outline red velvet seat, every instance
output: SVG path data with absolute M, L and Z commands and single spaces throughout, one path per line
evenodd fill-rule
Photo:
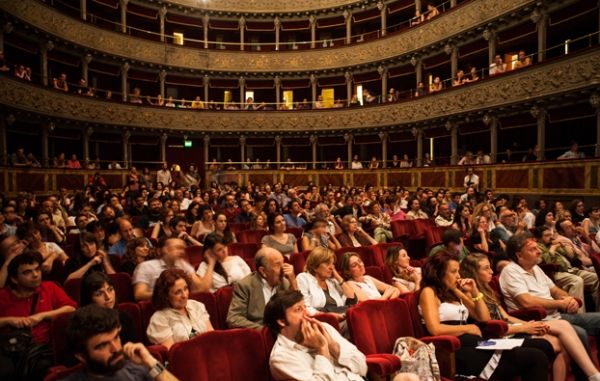
M 133 288 L 131 282 L 131 276 L 126 273 L 116 273 L 107 275 L 112 281 L 114 285 L 117 298 L 117 302 L 134 302 L 133 293 Z M 68 296 L 70 297 L 79 304 L 81 299 L 80 295 L 81 289 L 81 285 L 83 278 L 73 278 L 75 279 L 70 279 L 64 282 L 63 287 Z
M 197 301 L 202 303 L 205 307 L 209 315 L 211 323 L 214 329 L 221 329 L 222 327 L 220 324 L 219 314 L 217 304 L 216 297 L 213 293 L 207 292 L 197 292 L 195 293 L 190 293 L 189 298 Z
M 67 355 L 66 350 L 68 346 L 66 334 L 68 324 L 71 317 L 74 314 L 72 313 L 63 314 L 56 317 L 51 321 L 51 329 L 50 334 L 52 350 L 54 355 L 54 364 L 66 364 Z
M 442 243 L 442 235 L 444 231 L 448 229 L 447 227 L 433 226 L 426 230 L 425 234 L 427 250 L 429 252 L 433 247 L 438 245 Z
M 294 235 L 297 241 L 300 241 L 302 237 L 304 231 L 303 228 L 297 227 L 287 227 L 286 229 L 286 233 L 290 233 Z
M 230 306 L 233 294 L 233 286 L 228 286 L 218 289 L 215 294 L 215 299 L 217 308 L 217 312 L 219 321 L 219 327 L 222 329 L 227 329 L 228 327 L 226 320 L 228 311 Z
M 246 230 L 249 228 L 249 224 L 245 223 L 229 223 L 228 225 L 230 230 L 233 234 L 237 234 L 239 231 Z
M 365 266 L 377 266 L 378 264 L 375 258 L 376 254 L 374 253 L 373 246 L 363 246 L 361 247 L 343 247 L 336 250 L 335 253 L 337 258 L 336 261 L 336 267 L 339 271 L 339 266 L 340 260 L 343 255 L 348 252 L 354 252 L 358 253 Z
M 391 228 L 394 240 L 397 241 L 402 241 L 406 242 L 409 238 L 415 236 L 416 233 L 415 228 L 415 224 L 413 220 L 396 220 L 391 222 Z
M 260 245 L 255 243 L 247 243 L 235 242 L 237 243 L 232 243 L 227 246 L 230 255 L 236 255 L 241 257 L 244 259 L 254 259 L 256 253 L 259 249 Z
M 169 352 L 170 369 L 172 373 L 182 381 L 194 381 L 198 380 L 209 381 L 264 381 L 269 379 L 269 373 L 268 358 L 263 337 L 259 331 L 251 329 L 233 329 L 224 331 L 213 331 L 205 333 L 187 341 L 175 344 Z
M 236 235 L 237 241 L 241 243 L 251 243 L 260 244 L 263 236 L 267 234 L 268 234 L 268 232 L 263 230 L 245 230 L 238 232 Z
M 204 258 L 203 255 L 203 247 L 201 246 L 187 246 L 185 249 L 185 254 L 190 264 L 195 268 L 197 268 Z
M 49 373 L 45 376 L 44 381 L 56 381 L 61 380 L 65 378 L 69 375 L 76 372 L 80 371 L 84 369 L 84 364 L 79 364 L 72 367 L 66 367 L 61 365 L 50 368 Z
M 307 258 L 310 251 L 306 250 L 308 251 L 303 251 L 299 253 L 293 253 L 290 257 L 290 262 L 294 268 L 294 271 L 296 275 L 297 275 L 303 272 L 304 270 L 306 259 Z
M 155 308 L 150 300 L 142 301 L 137 303 L 140 310 L 141 316 L 141 325 L 143 342 L 146 346 L 151 344 L 147 336 L 146 331 L 149 324 L 150 319 L 155 311 Z

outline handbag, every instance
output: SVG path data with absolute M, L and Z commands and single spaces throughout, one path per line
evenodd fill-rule
M 33 342 L 33 337 L 31 328 L 15 328 L 17 329 L 12 329 L 0 335 L 0 349 L 5 355 L 12 356 L 24 352 L 30 347 Z M 28 316 L 33 315 L 37 306 L 39 296 L 36 292 L 33 296 L 32 305 Z

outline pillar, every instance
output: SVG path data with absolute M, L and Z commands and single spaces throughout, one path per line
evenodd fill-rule
M 167 73 L 165 69 L 161 70 L 159 74 L 159 78 L 160 94 L 163 99 L 165 98 L 165 81 Z
M 208 44 L 209 21 L 210 18 L 208 14 L 204 14 L 203 18 L 202 16 L 203 27 L 203 31 L 204 47 L 206 49 L 209 47 Z
M 453 8 L 457 6 L 457 0 L 450 0 L 450 7 Z
M 52 41 L 43 41 L 40 46 L 40 61 L 41 81 L 43 86 L 48 86 L 48 55 L 47 57 L 48 52 L 52 50 L 54 46 Z
M 531 108 L 530 112 L 532 116 L 536 119 L 537 129 L 537 142 L 539 153 L 537 160 L 540 161 L 544 160 L 545 154 L 545 146 L 546 114 L 546 110 L 541 107 L 536 105 Z
M 277 51 L 279 50 L 280 38 L 281 21 L 280 20 L 277 16 L 274 20 L 275 36 L 275 50 Z
M 316 45 L 316 24 L 317 20 L 315 16 L 311 14 L 309 17 L 309 21 L 311 37 L 310 48 L 314 49 Z
M 538 45 L 538 62 L 543 62 L 545 58 L 545 54 L 547 41 L 547 25 L 548 17 L 546 12 L 539 8 L 537 8 L 532 12 L 531 19 L 536 25 Z
M 490 130 L 490 156 L 492 164 L 497 162 L 498 132 L 498 121 L 497 117 L 489 115 L 490 114 L 485 114 L 483 119 L 484 123 L 489 126 Z
M 129 1 L 130 0 L 119 0 L 120 10 L 121 29 L 122 33 L 126 33 L 127 31 L 127 5 Z
M 413 127 L 411 131 L 416 140 L 417 146 L 417 156 L 416 165 L 417 167 L 421 167 L 423 162 L 423 134 L 422 129 L 418 129 L 414 127 Z
M 242 108 L 245 102 L 245 82 L 246 82 L 244 77 L 240 77 L 238 81 L 240 90 L 240 108 Z
M 413 56 L 410 61 L 411 63 L 415 68 L 416 79 L 415 88 L 418 88 L 418 84 L 423 81 L 422 74 L 423 74 L 422 65 L 422 59 L 415 56 Z
M 596 139 L 595 156 L 600 158 L 600 95 L 594 91 L 590 97 L 590 103 L 596 112 Z
M 494 60 L 496 55 L 497 45 L 497 34 L 495 30 L 490 28 L 486 28 L 483 32 L 482 34 L 485 40 L 488 41 L 488 65 L 495 61 Z
M 239 20 L 240 40 L 240 50 L 242 51 L 244 50 L 245 30 L 246 21 L 244 17 L 245 16 L 241 16 Z
M 92 60 L 92 55 L 90 54 L 86 54 L 86 55 L 82 57 L 81 62 L 82 62 L 81 71 L 81 78 L 83 78 L 89 86 L 88 78 L 88 74 L 89 64 Z
M 207 165 L 205 164 L 209 163 L 209 153 L 210 141 L 210 137 L 207 133 L 203 138 L 204 148 L 204 164 Z
M 344 10 L 343 15 L 345 19 L 346 29 L 346 43 L 347 45 L 351 44 L 352 32 L 352 13 L 348 10 Z
M 93 132 L 93 128 L 91 127 L 85 127 L 83 131 L 82 137 L 83 143 L 83 159 L 85 164 L 89 163 L 90 159 L 89 150 L 89 146 L 90 138 Z
M 451 137 L 451 154 L 450 161 L 451 165 L 456 165 L 458 162 L 458 130 L 456 124 L 450 121 L 447 121 L 445 125 L 447 131 L 450 131 Z
M 9 165 L 8 164 L 7 137 L 7 123 L 5 115 L 0 114 L 0 165 L 5 166 Z
M 277 136 L 275 137 L 276 151 L 276 163 L 275 168 L 279 169 L 281 166 L 281 144 L 282 140 L 281 136 Z
M 318 140 L 318 136 L 314 134 L 310 136 L 310 140 L 312 152 L 312 157 L 311 155 L 312 161 L 312 169 L 317 169 L 317 156 Z
M 166 141 L 167 143 L 168 136 L 166 133 L 162 133 L 160 136 L 160 159 L 161 163 L 165 163 L 167 162 L 166 153 Z
M 381 36 L 385 36 L 387 31 L 387 5 L 382 1 L 377 2 L 377 7 L 380 11 L 381 25 Z
M 378 135 L 381 141 L 381 148 L 382 156 L 381 160 L 382 164 L 382 168 L 387 168 L 388 152 L 388 133 L 386 132 L 380 132 Z
M 209 96 L 210 77 L 209 76 L 205 74 L 203 78 L 204 99 L 205 104 L 205 108 L 208 108 Z
M 128 75 L 128 71 L 130 67 L 128 63 L 129 62 L 124 62 L 121 66 L 121 87 L 122 99 L 125 103 L 128 99 L 128 90 L 127 85 Z
M 387 97 L 388 89 L 387 85 L 388 77 L 388 69 L 381 65 L 378 68 L 378 72 L 381 77 L 381 102 L 383 103 L 387 102 Z
M 279 108 L 281 101 L 281 79 L 279 76 L 275 76 L 274 81 L 275 88 L 276 94 L 276 107 Z
M 422 4 L 421 0 L 415 0 L 415 10 L 423 11 L 422 10 Z
M 86 20 L 87 18 L 87 0 L 80 0 L 80 16 L 82 20 Z
M 49 159 L 49 131 L 53 123 L 49 122 L 51 123 L 42 125 L 41 134 L 41 144 L 42 142 L 41 153 L 42 157 L 41 158 L 42 163 L 41 163 L 43 167 L 47 168 L 50 166 Z
M 241 160 L 239 160 L 243 163 L 247 162 L 246 161 L 246 138 L 243 134 L 239 139 L 240 148 Z M 242 168 L 243 166 L 245 164 L 242 164 Z
M 353 80 L 352 73 L 351 73 L 347 71 L 344 75 L 346 81 L 347 91 L 347 100 L 346 105 L 350 105 L 351 100 L 353 93 Z
M 124 165 L 123 168 L 129 168 L 130 166 L 130 157 L 129 140 L 131 136 L 131 134 L 129 130 L 125 130 L 122 135 L 123 153 L 123 161 Z
M 344 139 L 347 145 L 347 168 L 351 168 L 352 158 L 352 148 L 353 136 L 350 134 L 345 134 L 344 137 Z
M 458 49 L 456 45 L 452 44 L 447 44 L 444 48 L 445 53 L 451 56 L 450 58 L 451 66 L 451 78 L 455 78 L 456 74 L 458 70 Z
M 311 74 L 310 77 L 311 89 L 312 101 L 312 107 L 314 108 L 315 103 L 317 100 L 317 77 L 313 74 Z
M 162 6 L 159 10 L 160 33 L 160 40 L 161 42 L 165 42 L 165 20 L 167 12 L 166 6 Z

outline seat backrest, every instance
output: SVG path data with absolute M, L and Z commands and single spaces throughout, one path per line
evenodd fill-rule
M 296 275 L 300 274 L 304 271 L 306 259 L 310 251 L 306 250 L 308 251 L 303 251 L 299 253 L 293 253 L 290 257 L 290 262 L 294 268 L 294 271 Z
M 415 225 L 415 233 L 416 237 L 413 238 L 425 238 L 426 236 L 426 231 L 431 228 L 435 226 L 435 224 L 433 220 L 429 219 L 416 219 L 418 220 L 414 220 Z
M 170 370 L 181 381 L 201 380 L 206 381 L 262 381 L 270 379 L 269 372 L 268 357 L 266 352 L 264 339 L 259 331 L 252 329 L 233 329 L 231 330 L 211 331 L 186 341 L 175 344 L 169 352 Z
M 214 329 L 221 329 L 218 309 L 216 300 L 216 296 L 212 293 L 208 292 L 196 292 L 194 293 L 190 293 L 189 298 L 197 301 L 202 303 L 205 307 L 210 318 L 210 321 Z
M 398 337 L 407 336 L 414 336 L 411 320 L 407 305 L 404 300 L 396 298 L 388 300 L 369 300 L 362 302 L 347 310 L 347 321 L 350 333 L 357 348 L 366 355 L 380 353 L 392 353 L 395 342 Z
M 333 314 L 329 313 L 319 313 L 313 316 L 313 317 L 318 320 L 322 322 L 328 323 L 330 325 L 334 328 L 341 334 L 343 333 L 339 324 L 339 322 L 337 316 Z
M 230 255 L 235 255 L 239 256 L 244 259 L 254 259 L 256 253 L 259 249 L 259 245 L 255 243 L 245 243 L 238 242 L 227 245 L 228 251 Z
M 138 302 L 138 306 L 140 310 L 141 316 L 141 326 L 142 332 L 143 342 L 147 345 L 151 344 L 147 336 L 146 331 L 153 313 L 155 312 L 155 309 L 151 301 L 152 300 L 147 300 Z
M 127 273 L 121 273 L 110 274 L 108 275 L 113 282 L 115 289 L 118 303 L 125 302 L 134 302 L 133 289 L 131 276 Z
M 399 238 L 407 238 L 415 236 L 415 224 L 413 220 L 396 220 L 391 222 L 391 228 L 393 236 L 395 240 Z
M 290 233 L 294 235 L 298 242 L 299 241 L 300 241 L 302 237 L 304 230 L 303 228 L 299 227 L 287 227 L 286 229 L 286 233 Z
M 425 234 L 427 249 L 428 251 L 432 249 L 433 247 L 442 243 L 442 234 L 446 229 L 447 231 L 447 227 L 433 226 L 426 230 Z
M 195 268 L 202 262 L 204 258 L 203 253 L 203 247 L 201 246 L 187 246 L 185 249 L 185 254 L 189 263 Z
M 82 278 L 72 278 L 67 280 L 63 283 L 63 287 L 68 296 L 73 300 L 79 305 L 81 300 L 80 294 L 81 288 Z
M 45 376 L 44 381 L 54 381 L 61 380 L 65 378 L 69 375 L 83 370 L 84 368 L 84 364 L 79 364 L 72 367 L 57 366 L 50 368 L 49 373 Z
M 73 314 L 72 312 L 70 313 L 62 314 L 52 319 L 51 326 L 51 344 L 54 356 L 54 364 L 66 364 L 65 360 L 67 360 L 68 351 L 67 350 L 68 344 L 66 335 L 68 322 Z
M 217 290 L 215 294 L 215 298 L 217 309 L 217 314 L 219 321 L 219 327 L 222 329 L 227 329 L 228 327 L 226 320 L 233 294 L 233 286 L 227 286 L 221 288 Z
M 379 266 L 367 266 L 365 269 L 365 273 L 370 276 L 379 280 L 383 282 L 386 282 L 386 277 L 384 274 L 384 270 Z
M 241 230 L 243 231 L 239 231 L 236 235 L 237 241 L 243 243 L 251 243 L 260 244 L 261 240 L 264 235 L 268 234 L 268 232 L 263 230 Z
M 136 330 L 135 335 L 141 342 L 145 334 L 142 328 L 142 316 L 140 308 L 138 304 L 130 302 L 126 302 L 124 303 L 118 303 L 117 309 L 122 312 L 127 314 L 132 320 Z
M 406 302 L 411 319 L 412 328 L 414 333 L 417 338 L 425 336 L 429 336 L 428 332 L 419 313 L 418 306 L 418 294 L 413 292 L 400 295 L 400 298 Z

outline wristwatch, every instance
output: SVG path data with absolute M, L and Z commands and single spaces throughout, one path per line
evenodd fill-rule
M 153 378 L 155 378 L 159 376 L 166 368 L 159 362 L 157 362 L 149 371 L 149 375 Z

